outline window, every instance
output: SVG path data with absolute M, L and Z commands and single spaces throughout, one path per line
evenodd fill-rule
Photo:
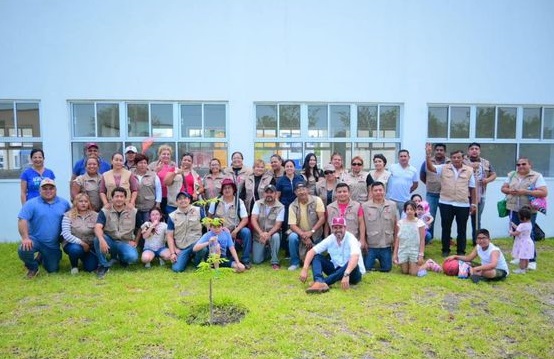
M 126 146 L 134 144 L 140 152 L 144 152 L 152 162 L 157 159 L 157 150 L 163 144 L 169 145 L 173 150 L 174 161 L 178 162 L 183 152 L 193 152 L 195 169 L 201 173 L 205 173 L 209 167 L 209 160 L 214 157 L 219 158 L 223 166 L 227 166 L 227 105 L 223 103 L 201 103 L 110 101 L 103 102 L 75 101 L 70 103 L 73 130 L 72 151 L 74 163 L 84 155 L 84 145 L 89 142 L 97 142 L 102 156 L 108 161 L 112 154 L 117 152 L 121 153 Z M 127 129 L 120 132 L 120 128 Z
M 22 169 L 29 165 L 30 157 L 30 153 L 33 148 L 42 148 L 42 143 L 40 125 L 39 102 L 33 101 L 8 101 L 0 100 L 0 179 L 12 179 L 19 178 Z
M 516 159 L 521 156 L 529 157 L 533 164 L 533 168 L 548 177 L 554 176 L 554 163 L 550 160 L 554 151 L 554 107 L 532 106 L 469 105 L 465 106 L 451 105 L 428 105 L 428 136 L 431 142 L 445 142 L 447 146 L 447 153 L 458 148 L 466 152 L 469 143 L 476 142 L 480 143 L 482 156 L 490 160 L 499 177 L 506 176 L 509 171 L 513 170 Z
M 280 154 L 284 159 L 293 159 L 299 169 L 302 165 L 306 154 L 313 153 L 317 156 L 319 165 L 329 162 L 332 153 L 337 152 L 342 154 L 345 166 L 349 167 L 350 160 L 355 154 L 367 159 L 363 163 L 368 170 L 372 165 L 371 157 L 376 153 L 382 153 L 394 160 L 400 141 L 399 129 L 401 110 L 400 105 L 375 104 L 349 104 L 303 103 L 298 104 L 282 103 L 260 103 L 255 105 L 256 125 L 255 158 L 261 158 L 267 162 L 274 153 Z

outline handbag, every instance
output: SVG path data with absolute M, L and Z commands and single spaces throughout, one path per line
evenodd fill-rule
M 542 214 L 546 215 L 547 209 L 547 202 L 545 197 L 539 197 L 541 198 L 533 197 L 532 198 L 530 202 L 532 208 L 538 212 L 542 213 Z
M 507 202 L 506 198 L 504 198 L 497 202 L 497 206 L 498 216 L 501 218 L 507 217 L 509 213 L 508 209 L 507 208 Z

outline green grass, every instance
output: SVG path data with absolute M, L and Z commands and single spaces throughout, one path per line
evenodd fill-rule
M 332 358 L 433 358 L 462 357 L 497 358 L 553 358 L 554 353 L 554 240 L 538 242 L 539 270 L 525 275 L 510 275 L 505 282 L 473 284 L 469 281 L 432 273 L 422 278 L 403 276 L 396 267 L 392 273 L 368 273 L 361 284 L 346 292 L 334 287 L 328 294 L 308 295 L 303 292 L 306 286 L 298 281 L 299 271 L 288 272 L 283 259 L 283 269 L 275 273 L 267 263 L 242 274 L 230 274 L 214 281 L 214 296 L 217 303 L 233 303 L 249 310 L 241 323 L 225 326 L 188 325 L 185 321 L 192 307 L 208 303 L 208 276 L 190 270 L 176 275 L 165 266 L 146 270 L 137 264 L 126 270 L 116 266 L 103 281 L 86 272 L 71 277 L 66 255 L 59 274 L 48 275 L 43 270 L 35 280 L 24 279 L 25 270 L 16 255 L 16 244 L 0 244 L 2 288 L 0 298 L 0 358 Z M 427 256 L 439 260 L 440 245 L 435 242 L 427 250 Z M 509 253 L 511 240 L 497 240 L 504 252 Z

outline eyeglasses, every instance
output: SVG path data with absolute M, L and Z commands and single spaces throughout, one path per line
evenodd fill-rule
M 324 175 L 334 174 L 334 171 L 324 171 Z
M 353 163 L 350 165 L 355 166 L 363 166 L 363 164 L 361 163 Z
M 518 167 L 527 165 L 527 163 L 517 163 L 516 166 Z
M 488 237 L 482 236 L 478 236 L 476 237 L 479 241 L 480 240 L 488 239 Z

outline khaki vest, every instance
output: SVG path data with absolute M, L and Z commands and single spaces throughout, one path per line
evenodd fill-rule
M 318 221 L 319 219 L 316 211 L 317 205 L 315 196 L 309 195 L 309 199 L 307 204 L 308 222 L 309 225 L 312 229 Z M 300 221 L 301 214 L 300 207 L 300 203 L 297 197 L 289 206 L 289 211 L 293 211 L 295 214 L 299 225 Z M 317 229 L 315 233 L 314 233 L 312 237 L 315 242 L 319 242 L 322 238 L 323 232 L 323 225 L 321 228 Z
M 244 184 L 246 193 L 245 201 L 246 208 L 249 215 L 250 215 L 250 210 L 254 200 L 255 180 L 253 172 L 245 180 Z M 264 190 L 266 186 L 270 184 L 273 179 L 272 172 L 265 172 L 261 177 L 259 185 L 257 189 L 259 199 L 264 199 Z
M 94 232 L 94 228 L 97 220 L 98 212 L 90 211 L 83 216 L 77 214 L 73 219 L 71 211 L 65 213 L 66 217 L 70 219 L 71 223 L 71 234 L 88 244 L 92 246 L 95 235 Z
M 184 249 L 199 240 L 202 235 L 202 231 L 200 208 L 190 205 L 185 211 L 181 211 L 179 208 L 168 215 L 174 223 L 174 237 L 175 245 L 180 249 Z
M 125 189 L 127 193 L 126 198 L 126 202 L 128 203 L 131 197 L 130 181 L 132 174 L 131 172 L 125 169 L 122 169 L 121 177 L 119 185 L 116 185 L 115 178 L 112 170 L 108 171 L 103 174 L 104 183 L 106 188 L 106 195 L 109 203 L 111 202 L 113 189 L 119 186 Z
M 251 168 L 244 166 L 243 166 L 239 172 L 236 176 L 235 173 L 232 167 L 226 167 L 223 171 L 223 173 L 234 181 L 237 187 L 237 191 L 236 196 L 240 196 L 242 189 L 243 189 L 246 178 L 253 172 Z
M 101 174 L 91 178 L 87 173 L 78 177 L 73 181 L 78 184 L 80 188 L 80 192 L 87 194 L 91 203 L 92 207 L 95 211 L 99 211 L 103 207 L 100 196 L 99 192 L 101 179 L 102 179 Z
M 508 178 L 510 179 L 509 184 L 509 189 L 529 189 L 530 187 L 534 187 L 537 180 L 540 175 L 540 173 L 531 170 L 521 181 L 517 173 L 513 171 L 508 174 Z M 509 194 L 506 196 L 507 204 L 507 208 L 512 211 L 517 211 L 522 208 L 520 207 L 527 206 L 531 207 L 533 213 L 537 212 L 530 205 L 529 195 L 515 196 Z
M 472 163 L 480 163 L 479 169 L 474 169 L 474 174 L 476 182 L 484 179 L 490 176 L 491 172 L 491 166 L 490 161 L 480 157 L 479 161 L 473 162 L 468 158 L 465 158 L 463 163 L 473 168 Z M 480 200 L 480 198 L 485 196 L 486 186 L 479 186 L 480 193 L 477 193 L 478 197 L 478 203 Z
M 129 210 L 126 206 L 120 214 L 113 208 L 107 209 L 102 209 L 106 218 L 106 222 L 102 230 L 114 240 L 127 241 L 131 241 L 135 239 L 134 233 L 137 209 L 135 208 Z
M 361 204 L 364 212 L 364 219 L 366 227 L 366 240 L 370 248 L 383 248 L 392 247 L 394 240 L 394 233 L 397 220 L 397 210 L 395 202 L 385 199 L 384 204 L 377 204 L 370 200 Z
M 326 182 L 325 178 L 319 180 L 316 184 L 315 191 L 317 196 L 321 198 L 325 206 L 326 206 L 330 203 L 327 203 L 327 193 Z M 335 188 L 333 188 L 332 195 L 332 201 L 336 201 L 336 194 L 335 192 L 336 186 L 339 182 L 338 180 L 335 184 Z
M 136 206 L 138 210 L 143 211 L 148 211 L 155 206 L 155 197 L 156 191 L 155 180 L 157 176 L 155 172 L 148 170 L 139 182 L 139 188 L 137 197 L 136 202 Z
M 276 200 L 273 206 L 268 206 L 263 198 L 257 201 L 259 206 L 258 225 L 262 231 L 267 232 L 271 230 L 275 225 L 277 221 L 277 217 L 280 211 L 284 208 L 283 204 Z M 259 241 L 260 236 L 256 231 L 252 231 L 254 240 Z M 270 212 L 266 214 L 268 207 Z
M 214 175 L 210 173 L 206 174 L 203 180 L 204 192 L 204 199 L 211 199 L 216 198 L 220 195 L 221 191 L 221 184 L 223 180 L 229 177 L 220 172 L 215 178 Z
M 350 189 L 350 195 L 351 199 L 359 202 L 363 202 L 367 201 L 368 197 L 368 191 L 366 181 L 369 172 L 361 171 L 358 176 L 352 173 L 348 173 L 345 177 L 345 182 L 349 185 Z
M 357 240 L 360 238 L 358 215 L 359 210 L 361 205 L 358 201 L 350 200 L 347 206 L 344 215 L 345 220 L 346 218 L 346 227 L 347 231 L 353 234 Z M 336 201 L 327 206 L 327 222 L 330 228 L 332 224 L 332 219 L 335 217 L 342 217 L 340 211 L 339 206 L 337 201 Z
M 236 205 L 236 198 L 230 203 L 229 208 L 227 212 L 225 210 L 226 204 L 221 197 L 221 201 L 216 204 L 216 209 L 214 215 L 215 217 L 224 218 L 224 227 L 228 228 L 231 232 L 235 229 L 241 220 L 238 215 Z M 239 206 L 243 201 L 239 199 Z
M 168 191 L 167 197 L 168 205 L 174 207 L 179 207 L 176 201 L 176 197 L 179 192 L 184 191 L 183 186 L 183 180 L 184 178 L 182 174 L 176 174 L 171 185 L 167 186 Z M 200 186 L 201 180 L 197 172 L 191 169 L 191 173 L 194 179 L 194 186 L 195 190 Z
M 439 194 L 441 191 L 441 180 L 437 173 L 426 170 L 426 191 L 429 193 Z M 433 165 L 438 165 L 450 163 L 450 159 L 445 157 L 445 161 L 440 163 L 436 161 L 437 160 L 433 157 L 431 161 Z M 426 166 L 425 162 L 423 166 Z
M 473 174 L 473 168 L 464 164 L 458 171 L 458 178 L 456 179 L 454 170 L 452 164 L 447 164 L 443 166 L 441 176 L 441 185 L 440 200 L 443 201 L 452 202 L 469 203 L 469 183 L 470 179 Z

